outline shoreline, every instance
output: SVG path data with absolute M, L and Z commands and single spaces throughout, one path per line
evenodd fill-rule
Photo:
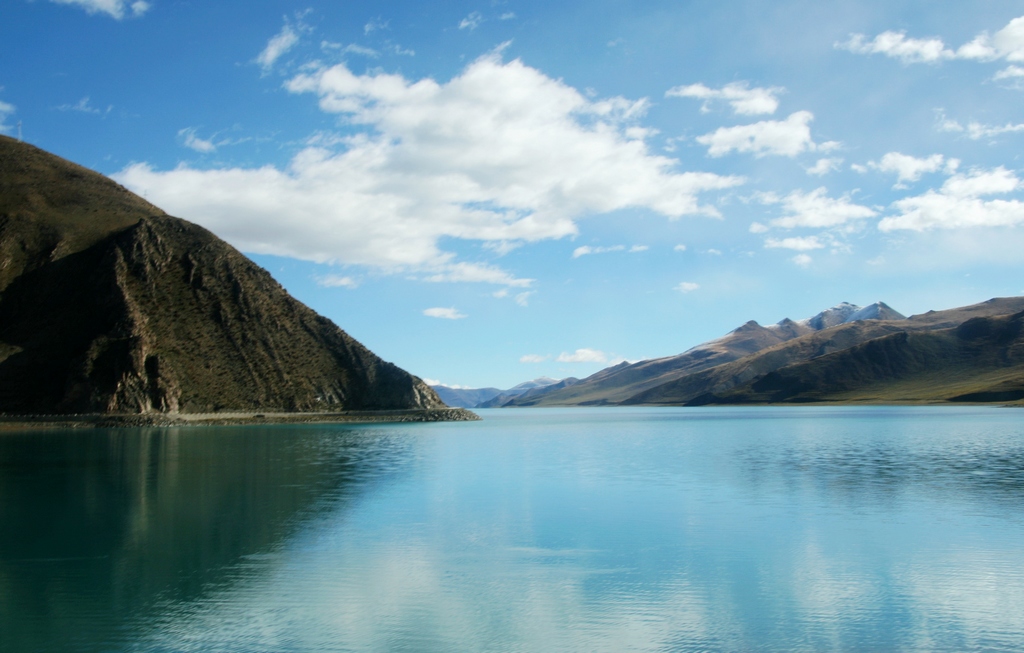
M 0 431 L 38 429 L 117 428 L 203 426 L 240 426 L 290 424 L 329 424 L 392 423 L 464 421 L 480 421 L 480 417 L 468 409 L 458 408 L 439 408 L 435 409 L 404 409 L 369 411 L 346 411 L 315 413 L 238 411 L 210 413 L 142 414 L 0 415 Z
M 20 430 L 53 429 L 173 427 L 216 426 L 244 426 L 290 424 L 353 424 L 482 421 L 481 417 L 469 408 L 447 407 L 436 409 L 403 409 L 368 411 L 308 412 L 272 412 L 238 411 L 206 413 L 98 414 L 69 414 L 0 415 L 0 432 Z M 812 406 L 828 407 L 873 406 L 983 406 L 1007 408 L 1024 408 L 1024 401 L 1012 402 L 956 402 L 925 400 L 904 400 L 900 401 L 843 401 L 713 404 L 690 406 L 684 404 L 580 405 L 509 407 L 510 409 L 551 408 L 630 408 L 640 407 L 661 408 L 797 407 Z

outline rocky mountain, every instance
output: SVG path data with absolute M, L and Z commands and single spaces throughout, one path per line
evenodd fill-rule
M 687 403 L 799 403 L 829 401 L 883 402 L 888 401 L 1013 401 L 1024 399 L 1024 315 L 1024 311 L 1015 314 L 973 318 L 955 327 L 923 331 L 905 330 L 872 339 L 844 350 L 788 365 L 730 389 L 693 398 Z
M 527 396 L 513 397 L 501 405 L 510 407 L 564 405 L 602 405 L 623 402 L 638 394 L 700 371 L 740 359 L 751 354 L 834 325 L 866 319 L 903 319 L 902 315 L 880 301 L 864 308 L 845 302 L 799 322 L 787 318 L 776 324 L 765 327 L 752 320 L 720 338 L 698 345 L 679 355 L 631 363 L 623 363 L 600 371 L 567 388 L 554 388 Z
M 103 176 L 24 143 L 0 135 L 0 413 L 199 413 L 224 410 L 315 411 L 444 408 L 439 396 L 422 381 L 372 353 L 331 322 L 291 297 L 268 273 L 207 230 L 179 218 L 172 217 Z
M 831 401 L 1002 401 L 1024 387 L 1024 370 L 1019 329 L 1024 309 L 1024 297 L 995 299 L 967 307 L 927 313 L 901 320 L 849 322 L 814 332 L 725 364 L 682 377 L 630 397 L 622 404 L 686 405 Z

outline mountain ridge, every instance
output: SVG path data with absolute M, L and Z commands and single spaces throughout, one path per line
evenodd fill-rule
M 491 387 L 483 388 L 454 388 L 440 384 L 430 385 L 448 405 L 467 408 L 482 408 L 499 406 L 514 397 L 556 386 L 564 381 L 545 377 L 540 377 L 529 381 L 523 382 L 505 390 Z
M 705 405 L 712 404 L 842 402 L 957 402 L 1018 401 L 1024 399 L 1024 368 L 1018 368 L 1014 341 L 979 340 L 969 347 L 957 334 L 960 328 L 996 329 L 996 324 L 1024 310 L 1024 297 L 994 298 L 982 303 L 905 317 L 881 301 L 862 307 L 843 302 L 801 321 L 786 319 L 766 327 L 751 320 L 723 336 L 692 347 L 683 354 L 608 367 L 568 387 L 544 389 L 508 400 L 503 407 L 595 405 Z
M 606 368 L 565 389 L 560 388 L 526 397 L 513 397 L 502 406 L 513 407 L 556 405 L 608 405 L 628 400 L 635 395 L 688 375 L 742 358 L 753 353 L 814 332 L 829 325 L 844 323 L 857 315 L 879 315 L 889 319 L 903 316 L 881 301 L 862 307 L 844 302 L 798 322 L 787 318 L 766 327 L 752 319 L 721 337 L 697 345 L 680 354 Z
M 755 385 L 770 375 L 802 365 L 820 365 L 815 360 L 837 360 L 823 358 L 832 355 L 837 357 L 853 355 L 863 350 L 856 347 L 890 348 L 910 339 L 901 335 L 929 332 L 939 332 L 957 328 L 974 319 L 987 319 L 1014 314 L 1024 310 L 1024 297 L 992 299 L 978 304 L 941 311 L 933 311 L 901 320 L 850 322 L 799 337 L 723 365 L 707 369 L 637 394 L 622 403 L 626 405 L 702 405 L 710 403 L 791 403 L 805 401 L 795 394 L 788 397 L 777 394 L 774 398 L 756 394 Z M 920 397 L 903 394 L 891 394 L 885 397 L 876 397 L 876 401 L 919 401 Z M 944 387 L 969 383 L 967 378 L 942 380 L 941 376 L 931 381 Z M 953 399 L 936 390 L 927 400 L 940 401 Z M 942 357 L 932 357 L 931 362 L 933 370 L 942 368 Z M 867 375 L 861 382 L 860 391 L 865 392 L 868 379 L 881 379 Z M 824 394 L 806 400 L 826 401 Z M 840 375 L 841 368 L 833 368 L 833 374 Z M 927 372 L 922 367 L 921 376 Z
M 168 215 L 105 177 L 14 139 L 0 136 L 0 269 L 5 272 L 0 289 L 0 412 L 7 414 L 130 413 L 199 413 L 236 410 L 311 411 L 441 409 L 445 404 L 423 381 L 375 355 L 334 324 L 294 299 L 264 270 L 201 226 Z

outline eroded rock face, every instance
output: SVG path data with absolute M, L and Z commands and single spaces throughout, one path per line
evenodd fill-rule
M 444 407 L 434 391 L 417 378 L 379 358 L 332 323 L 291 297 L 268 273 L 202 227 L 163 214 L 137 215 L 123 207 L 143 213 L 149 205 L 123 197 L 124 190 L 105 178 L 23 144 L 0 139 L 0 167 L 15 159 L 9 150 L 23 147 L 34 165 L 21 167 L 21 176 L 0 173 L 0 190 L 7 217 L 1 226 L 8 243 L 8 268 L 17 267 L 0 294 L 0 413 L 85 413 L 211 412 L 221 410 L 311 411 L 364 410 Z M 89 185 L 89 194 L 63 188 L 52 191 L 61 197 L 84 197 L 95 205 L 89 211 L 75 205 L 76 216 L 97 216 L 97 224 L 80 225 L 62 213 L 44 183 L 20 194 L 31 199 L 18 202 L 11 180 L 33 176 Z M 120 207 L 116 219 L 103 219 L 105 187 Z M 39 173 L 48 167 L 73 166 L 74 176 Z

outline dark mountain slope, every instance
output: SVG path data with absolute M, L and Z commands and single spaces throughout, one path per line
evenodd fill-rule
M 909 347 L 904 360 L 889 354 L 916 341 L 908 337 L 916 333 L 945 330 L 959 326 L 974 318 L 988 318 L 1008 315 L 1024 310 L 1024 298 L 1000 298 L 971 306 L 923 314 L 903 320 L 883 321 L 866 320 L 842 324 L 803 336 L 726 364 L 698 372 L 637 394 L 621 403 L 628 404 L 664 404 L 668 405 L 765 401 L 766 395 L 744 389 L 787 367 L 815 361 L 838 352 L 857 351 L 862 356 L 877 356 L 891 366 L 908 365 L 914 356 L 924 357 L 919 363 L 941 369 L 942 361 L 926 357 L 930 349 Z M 867 387 L 863 367 L 854 365 L 849 371 L 839 367 L 831 369 L 829 383 L 843 383 L 843 377 L 849 374 L 851 387 Z M 771 401 L 798 401 L 798 391 L 788 398 L 781 395 Z M 991 359 L 979 358 L 978 375 L 981 370 Z M 1001 368 L 989 366 L 989 371 L 998 374 Z M 862 350 L 850 350 L 859 346 L 868 347 Z M 904 400 L 891 397 L 885 400 Z M 766 393 L 768 386 L 761 386 Z
M 0 413 L 81 413 L 205 412 L 219 410 L 304 411 L 437 408 L 445 405 L 425 383 L 373 354 L 332 323 L 292 298 L 268 273 L 205 229 L 162 213 L 104 177 L 7 138 L 0 140 L 0 159 L 2 187 L 4 253 L 0 265 L 19 272 L 9 277 L 0 297 Z

